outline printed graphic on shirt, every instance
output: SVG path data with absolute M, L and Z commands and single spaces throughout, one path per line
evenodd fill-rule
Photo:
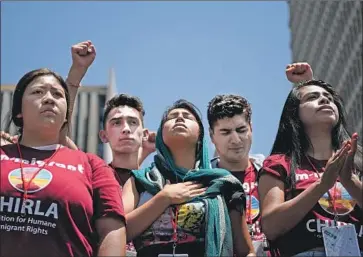
M 251 211 L 251 217 L 246 216 L 248 217 L 247 223 L 248 221 L 248 226 L 249 232 L 253 241 L 263 241 L 264 239 L 264 235 L 262 232 L 260 224 L 260 218 L 259 214 L 260 214 L 259 204 L 259 200 L 254 196 L 247 195 L 246 198 L 246 209 L 247 215 L 249 215 L 249 211 Z M 252 222 L 252 224 L 249 223 Z M 251 210 L 250 208 L 251 205 Z
M 244 190 L 246 194 L 252 194 L 252 191 L 254 191 L 256 187 L 257 190 L 257 182 L 252 183 L 248 182 L 243 182 L 243 190 Z
M 186 231 L 194 233 L 198 233 L 200 230 L 200 226 L 203 222 L 204 214 L 202 203 L 198 203 L 193 204 L 188 204 L 182 205 L 178 211 L 178 225 L 184 229 Z
M 172 218 L 170 214 L 166 212 L 164 212 L 152 225 L 151 230 L 149 233 L 150 240 L 150 244 L 152 244 L 151 240 L 152 241 L 161 242 L 167 242 L 170 240 L 172 229 L 172 224 L 171 220 Z
M 22 172 L 20 168 L 10 171 L 9 175 L 8 176 L 9 183 L 17 190 L 21 192 L 24 192 L 22 176 L 23 172 L 24 179 L 24 183 L 28 185 L 27 192 L 28 193 L 33 193 L 39 191 L 43 189 L 49 185 L 52 179 L 52 173 L 46 169 L 42 169 L 39 171 L 39 168 L 33 167 L 24 167 Z M 30 184 L 28 184 L 28 183 L 32 180 Z M 32 177 L 36 175 L 34 178 Z M 40 173 L 36 174 L 38 172 Z
M 14 157 L 10 157 L 5 154 L 1 154 L 0 156 L 0 160 L 3 161 L 10 161 L 14 163 L 19 163 L 21 162 L 27 165 L 38 167 L 38 169 L 44 167 L 45 163 L 45 162 L 41 160 L 36 160 L 38 159 L 34 158 L 33 157 L 31 161 L 27 160 L 22 160 L 19 158 Z M 79 172 L 83 174 L 84 172 L 84 168 L 83 164 L 71 165 L 53 161 L 51 161 L 45 166 L 50 167 L 54 167 L 52 166 L 59 168 L 69 171 L 75 171 Z
M 334 214 L 336 211 L 337 216 L 344 216 L 350 214 L 354 209 L 356 205 L 356 200 L 354 200 L 340 182 L 337 182 L 335 187 L 334 185 L 330 190 L 328 195 L 327 191 L 319 200 L 318 204 L 323 211 L 331 215 L 336 215 Z M 313 233 L 316 238 L 322 239 L 322 227 L 343 226 L 349 223 L 341 221 L 336 222 L 330 218 L 326 218 L 324 214 L 323 217 L 310 218 L 304 221 L 306 222 L 305 226 L 308 232 Z M 296 175 L 297 187 L 303 189 L 307 188 L 310 184 L 319 179 L 319 175 L 314 172 L 306 172 L 298 170 Z M 355 225 L 358 238 L 362 237 L 363 231 L 363 226 L 358 223 L 360 222 L 352 221 L 350 223 Z M 328 196 L 330 194 L 334 201 Z
M 255 196 L 246 195 L 246 209 L 248 213 L 250 209 L 251 211 L 251 218 L 252 220 L 256 218 L 259 214 L 260 213 L 259 206 L 259 202 Z
M 339 221 L 335 222 L 334 220 L 328 219 L 321 219 L 317 218 L 315 219 L 311 219 L 307 220 L 306 224 L 306 228 L 309 232 L 316 233 L 320 233 L 316 235 L 317 237 L 322 238 L 322 230 L 324 227 L 343 226 L 348 224 L 350 224 L 345 222 Z M 353 224 L 354 223 L 349 223 L 355 225 L 356 230 L 358 238 L 363 236 L 363 225 L 361 225 L 357 223 Z
M 0 230 L 9 232 L 12 231 L 17 231 L 28 232 L 34 234 L 39 234 L 48 235 L 49 229 L 55 229 L 57 225 L 56 222 L 52 222 L 51 220 L 58 220 L 58 207 L 57 203 L 45 203 L 40 200 L 36 200 L 28 199 L 23 202 L 23 198 L 1 196 L 0 201 Z M 26 214 L 26 217 L 21 215 Z
M 200 238 L 202 233 L 201 234 L 202 225 L 204 222 L 205 212 L 205 208 L 204 203 L 200 202 L 194 202 L 181 205 L 178 209 L 178 242 L 181 243 L 194 242 Z M 171 208 L 168 208 L 145 232 L 141 237 L 142 244 L 145 246 L 156 244 L 172 242 L 173 231 L 172 222 L 173 216 Z
M 332 215 L 336 214 L 341 216 L 350 213 L 354 208 L 356 204 L 356 201 L 351 197 L 347 191 L 342 185 L 339 181 L 338 183 L 337 181 L 336 186 L 333 186 L 329 191 L 329 192 L 331 196 L 334 200 L 330 199 L 328 193 L 325 193 L 321 199 L 319 201 L 320 206 L 328 213 Z M 333 205 L 334 202 L 334 207 Z
M 24 199 L 20 197 L 1 196 L 0 201 L 0 212 L 2 213 L 0 216 L 0 230 L 9 232 L 14 231 L 28 232 L 32 234 L 39 234 L 48 235 L 50 229 L 56 228 L 56 223 L 48 220 L 43 220 L 49 218 L 58 219 L 58 204 L 42 200 Z M 38 170 L 40 169 L 37 167 L 24 167 L 22 173 L 21 168 L 11 170 L 8 175 L 8 180 L 11 186 L 18 191 L 24 192 L 24 184 L 27 184 L 27 193 L 31 194 L 42 190 L 48 186 L 52 180 L 53 176 L 49 170 L 45 169 Z M 21 216 L 28 215 L 25 217 Z
M 281 256 L 292 256 L 307 249 L 311 249 L 320 247 L 324 247 L 323 240 L 322 231 L 324 227 L 343 226 L 347 224 L 354 224 L 360 248 L 363 249 L 363 232 L 362 213 L 355 201 L 344 188 L 340 182 L 337 182 L 335 191 L 334 186 L 329 190 L 329 194 L 334 197 L 335 209 L 338 216 L 337 222 L 334 219 L 334 208 L 327 192 L 319 199 L 314 207 L 305 215 L 303 219 L 286 234 L 276 239 L 273 243 L 279 249 Z M 323 172 L 317 173 L 312 167 L 311 163 L 304 159 L 300 167 L 295 170 L 296 180 L 295 190 L 291 194 L 291 188 L 285 186 L 285 194 L 287 198 L 296 196 L 308 188 L 324 174 Z M 286 179 L 285 175 L 290 175 L 288 169 L 290 162 L 286 156 L 276 155 L 271 155 L 264 164 L 265 169 L 262 169 L 262 174 L 272 174 L 278 177 L 282 182 Z M 320 169 L 326 165 L 326 161 L 313 160 L 313 164 Z M 301 244 L 303 238 L 304 244 Z
M 23 199 L 23 197 L 5 196 L 0 196 L 0 230 L 3 231 L 10 232 L 14 231 L 27 232 L 31 234 L 49 235 L 50 230 L 54 230 L 57 226 L 57 221 L 59 217 L 58 203 L 46 200 L 32 199 Z M 24 183 L 27 187 L 27 193 L 32 194 L 42 190 L 49 186 L 53 178 L 52 174 L 48 169 L 37 167 L 25 167 L 10 170 L 7 176 L 9 184 L 16 190 L 23 193 L 24 191 Z M 6 158 L 2 154 L 2 159 L 16 162 L 16 159 Z M 24 164 L 29 165 L 27 160 L 23 160 Z M 33 160 L 32 164 L 37 163 Z
M 246 194 L 246 210 L 248 226 L 249 232 L 253 241 L 264 241 L 264 235 L 261 228 L 260 223 L 260 213 L 258 196 L 257 185 L 256 179 L 253 172 L 249 172 L 244 178 L 245 182 L 243 184 L 243 188 Z
M 60 149 L 50 160 L 55 151 L 35 150 L 25 146 L 20 146 L 23 158 L 18 158 L 19 154 L 17 145 L 7 145 L 0 149 L 1 170 L 0 175 L 0 227 L 2 256 L 21 256 L 25 254 L 29 256 L 85 256 L 89 257 L 95 255 L 94 250 L 97 242 L 93 240 L 94 228 L 91 218 L 111 214 L 116 217 L 124 215 L 119 189 L 110 168 L 105 165 L 104 161 L 95 155 L 72 150 L 65 147 Z M 20 167 L 23 167 L 23 179 Z M 25 189 L 29 194 L 23 194 Z

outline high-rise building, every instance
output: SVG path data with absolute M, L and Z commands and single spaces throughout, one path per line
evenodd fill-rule
M 311 65 L 314 71 L 314 77 L 325 81 L 334 86 L 342 97 L 344 101 L 347 113 L 347 121 L 351 131 L 356 131 L 363 136 L 362 121 L 362 28 L 363 4 L 361 1 L 308 1 L 290 0 L 288 3 L 290 11 L 290 17 L 289 24 L 291 32 L 291 36 L 292 62 L 305 61 Z
M 103 144 L 98 135 L 99 130 L 103 127 L 102 120 L 105 102 L 116 94 L 115 77 L 113 70 L 110 71 L 110 81 L 108 85 L 94 86 L 84 86 L 80 87 L 73 110 L 71 128 L 71 138 L 81 150 L 96 154 L 109 162 L 111 161 L 111 152 L 108 144 Z M 1 85 L 1 130 L 10 132 L 13 136 L 17 133 L 15 125 L 11 125 L 8 131 L 7 126 L 10 115 L 13 92 L 16 85 Z

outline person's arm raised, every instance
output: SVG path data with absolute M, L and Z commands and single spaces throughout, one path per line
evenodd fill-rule
M 298 83 L 310 80 L 314 79 L 313 78 L 313 71 L 311 67 L 308 63 L 304 62 L 297 62 L 299 63 L 295 63 L 287 65 L 285 72 L 286 72 L 286 76 L 289 81 L 293 83 Z
M 144 161 L 151 153 L 155 152 L 156 148 L 155 149 L 156 132 L 149 132 L 147 141 L 143 141 L 142 147 L 140 147 L 139 154 L 139 160 L 138 160 L 140 167 Z
M 78 149 L 75 143 L 71 139 L 71 130 L 70 132 L 73 111 L 75 102 L 79 87 L 81 86 L 81 82 L 87 71 L 95 59 L 96 55 L 96 50 L 94 46 L 91 41 L 85 41 L 74 45 L 71 47 L 72 65 L 68 73 L 66 81 L 69 93 L 70 105 L 68 106 L 69 112 L 69 117 L 68 124 L 62 130 L 60 136 L 60 143 L 72 149 Z
M 95 59 L 96 55 L 96 50 L 94 46 L 91 41 L 85 41 L 74 45 L 71 47 L 72 65 L 68 73 L 66 81 L 68 87 L 70 99 L 70 107 L 69 105 L 70 116 L 71 118 L 73 110 L 76 97 L 78 90 L 81 85 L 81 82 L 87 71 Z

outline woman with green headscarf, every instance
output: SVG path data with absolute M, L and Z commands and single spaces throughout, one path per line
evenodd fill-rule
M 242 184 L 225 169 L 212 169 L 209 160 L 207 147 L 204 138 L 204 130 L 199 113 L 194 105 L 184 100 L 179 100 L 165 111 L 156 138 L 156 147 L 157 153 L 151 166 L 145 169 L 133 171 L 132 176 L 126 183 L 123 189 L 123 199 L 127 222 L 127 235 L 128 241 L 133 240 L 139 257 L 178 256 L 182 257 L 221 256 L 250 256 L 254 254 L 246 223 L 244 218 L 245 199 Z

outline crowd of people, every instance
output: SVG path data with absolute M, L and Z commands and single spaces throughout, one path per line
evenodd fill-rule
M 269 156 L 251 155 L 252 135 L 252 109 L 247 99 L 239 95 L 227 94 L 215 96 L 208 104 L 207 113 L 209 129 L 205 130 L 200 111 L 193 103 L 183 99 L 174 102 L 164 111 L 157 132 L 149 131 L 144 123 L 145 110 L 138 96 L 120 94 L 108 100 L 104 109 L 103 128 L 99 132 L 100 139 L 111 146 L 113 160 L 108 164 L 98 156 L 81 151 L 71 139 L 70 125 L 74 104 L 81 81 L 96 57 L 96 49 L 90 40 L 72 46 L 71 51 L 73 62 L 66 80 L 49 69 L 39 69 L 28 72 L 17 83 L 13 96 L 11 120 L 19 129 L 17 136 L 1 132 L 0 243 L 1 256 L 70 256 L 74 257 L 93 256 L 185 257 L 280 256 L 332 256 L 331 252 L 360 257 L 363 251 L 362 173 L 362 150 L 357 133 L 348 132 L 343 102 L 333 86 L 321 80 L 315 80 L 309 63 L 293 63 L 286 67 L 286 78 L 294 84 L 283 107 L 277 134 Z M 205 131 L 209 131 L 209 135 L 217 153 L 217 157 L 209 159 Z M 144 170 L 140 166 L 150 154 L 154 154 L 152 163 Z

